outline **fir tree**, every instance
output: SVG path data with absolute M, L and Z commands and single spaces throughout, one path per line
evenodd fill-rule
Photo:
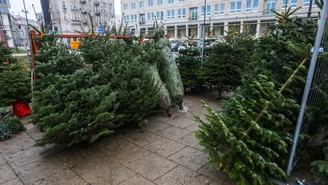
M 0 43 L 0 87 L 1 85 L 0 94 L 0 106 L 7 106 L 12 105 L 15 101 L 19 99 L 25 101 L 30 101 L 30 92 L 31 86 L 29 77 L 27 72 L 23 68 L 23 64 L 18 62 L 17 60 L 12 57 L 12 51 L 8 48 L 3 46 L 3 43 Z

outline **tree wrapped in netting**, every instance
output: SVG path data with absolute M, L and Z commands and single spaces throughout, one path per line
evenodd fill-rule
M 137 45 L 128 45 L 117 40 L 109 40 L 105 38 L 89 38 L 82 42 L 80 54 L 65 50 L 63 46 L 51 47 L 39 52 L 37 58 L 36 76 L 40 77 L 37 81 L 38 92 L 35 93 L 35 98 L 33 102 L 33 109 L 32 122 L 42 127 L 46 130 L 42 138 L 37 141 L 37 145 L 44 145 L 53 143 L 63 147 L 68 147 L 74 144 L 85 142 L 92 143 L 101 136 L 107 135 L 113 133 L 114 129 L 124 124 L 136 124 L 143 118 L 152 112 L 157 103 L 157 97 L 158 89 L 154 84 L 154 80 L 147 69 L 149 69 L 140 53 L 143 53 L 143 49 Z

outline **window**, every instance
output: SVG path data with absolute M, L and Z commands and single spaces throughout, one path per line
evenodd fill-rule
M 198 18 L 198 7 L 194 7 L 196 8 L 192 8 L 190 9 L 191 15 L 191 20 L 197 20 Z
M 140 1 L 139 3 L 139 7 L 142 8 L 144 8 L 144 1 Z
M 158 11 L 160 12 L 156 12 L 156 19 L 159 20 L 163 18 L 164 14 L 164 12 L 162 11 Z
M 288 1 L 290 0 L 282 0 L 282 7 L 280 7 L 284 9 L 287 8 L 288 4 Z
M 226 4 L 222 3 L 220 5 L 220 15 L 224 15 L 225 13 L 225 5 Z
M 127 15 L 125 16 L 124 17 L 124 22 L 127 22 L 125 23 L 129 22 L 129 16 Z
M 71 2 L 70 7 L 70 9 L 73 9 L 73 4 Z
M 251 10 L 251 0 L 247 0 L 246 3 L 245 13 L 246 12 L 250 12 Z
M 137 15 L 135 14 L 136 15 L 131 15 L 131 23 L 135 22 L 136 24 L 137 20 Z
M 184 2 L 186 0 L 179 0 L 179 2 Z
M 163 0 L 158 0 L 158 5 L 162 5 L 163 4 Z
M 151 7 L 153 6 L 153 0 L 148 0 L 148 6 Z
M 68 18 L 66 13 L 64 13 L 64 20 L 67 20 Z
M 186 16 L 186 8 L 182 8 L 182 17 L 185 18 Z
M 310 0 L 304 0 L 304 4 L 302 4 L 306 7 L 309 7 L 310 5 Z
M 211 7 L 212 6 L 208 5 L 206 7 L 206 15 L 211 15 Z M 205 8 L 205 6 L 202 6 L 202 11 L 201 16 L 204 16 Z
M 131 3 L 131 9 L 136 9 L 136 4 L 135 3 Z
M 182 13 L 181 9 L 178 9 L 178 13 L 177 18 L 181 18 L 182 17 Z
M 242 8 L 242 2 L 241 1 L 237 1 L 237 5 L 236 12 L 239 13 L 241 12 Z
M 214 7 L 214 15 L 218 15 L 219 13 L 219 4 L 215 4 Z
M 231 14 L 235 13 L 235 2 L 231 2 L 230 5 L 230 12 Z
M 166 13 L 166 19 L 171 19 L 171 10 L 168 10 Z
M 296 8 L 297 6 L 297 0 L 291 0 L 291 6 L 292 8 Z
M 206 15 L 209 16 L 211 15 L 211 5 L 207 5 L 206 10 Z
M 150 21 L 150 16 L 151 16 L 149 11 L 147 14 L 147 21 Z
M 252 12 L 257 12 L 258 10 L 258 0 L 253 0 L 253 8 Z
M 124 4 L 123 8 L 124 6 L 124 10 L 127 10 L 128 8 L 128 4 Z
M 175 17 L 175 10 L 171 10 L 171 18 L 174 19 Z
M 170 4 L 174 3 L 174 0 L 168 0 L 169 5 Z
M 66 5 L 65 1 L 62 1 L 62 8 L 65 9 L 66 9 Z

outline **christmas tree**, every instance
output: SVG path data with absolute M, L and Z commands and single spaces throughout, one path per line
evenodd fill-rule
M 14 58 L 12 56 L 12 50 L 6 47 L 0 41 L 0 87 L 1 85 L 0 94 L 0 107 L 12 105 L 15 101 L 19 99 L 25 101 L 29 101 L 30 99 L 31 86 L 29 77 L 28 72 L 24 71 L 24 64 L 19 62 Z
M 250 65 L 251 72 L 245 74 L 242 81 L 242 84 L 227 103 L 224 104 L 222 112 L 216 112 L 205 104 L 208 111 L 208 115 L 206 115 L 206 121 L 200 119 L 201 124 L 200 129 L 196 133 L 201 145 L 205 146 L 211 157 L 211 162 L 228 174 L 232 178 L 237 179 L 239 185 L 261 185 L 274 184 L 271 179 L 276 178 L 286 180 L 287 176 L 284 171 L 288 158 L 298 112 L 302 90 L 304 86 L 308 63 L 311 57 L 310 53 L 312 36 L 305 34 L 304 38 L 299 40 L 294 34 L 297 30 L 306 32 L 305 27 L 315 30 L 315 25 L 310 21 L 304 22 L 297 18 L 291 18 L 290 9 L 282 16 L 285 26 L 277 25 L 272 28 L 272 32 L 259 42 L 268 43 L 264 45 L 255 45 L 254 61 Z M 277 70 L 277 66 L 279 66 L 282 70 Z M 300 139 L 304 138 L 304 134 L 302 134 Z M 284 46 L 282 50 L 279 46 Z

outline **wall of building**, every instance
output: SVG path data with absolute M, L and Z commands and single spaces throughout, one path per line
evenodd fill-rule
M 204 4 L 204 0 L 141 0 L 137 1 L 133 0 L 122 0 L 121 3 L 122 12 L 124 13 L 124 20 L 129 23 L 130 26 L 146 30 L 146 31 L 152 27 L 155 19 L 163 21 L 167 34 L 176 39 L 186 38 L 188 36 L 196 35 L 197 39 L 201 37 L 201 27 L 204 21 L 204 17 L 202 11 Z M 238 31 L 242 31 L 243 29 L 256 28 L 254 35 L 258 37 L 262 35 L 267 30 L 267 25 L 275 22 L 275 15 L 269 10 L 275 7 L 275 10 L 279 12 L 284 11 L 286 7 L 293 7 L 291 8 L 303 7 L 297 11 L 296 15 L 303 17 L 307 16 L 309 1 L 311 0 L 288 0 L 287 6 L 282 6 L 286 0 L 207 0 L 206 13 L 206 24 L 212 29 L 222 24 L 224 29 L 220 28 L 215 30 L 214 35 L 219 36 L 226 31 L 233 29 L 232 24 Z M 314 5 L 312 15 L 317 16 L 318 8 Z M 178 27 L 183 27 L 186 29 L 182 32 Z M 188 29 L 188 27 L 193 27 L 192 29 Z M 152 2 L 153 6 L 149 6 Z M 198 28 L 194 28 L 195 24 Z M 158 5 L 160 1 L 162 4 Z M 185 35 L 181 36 L 183 32 Z

